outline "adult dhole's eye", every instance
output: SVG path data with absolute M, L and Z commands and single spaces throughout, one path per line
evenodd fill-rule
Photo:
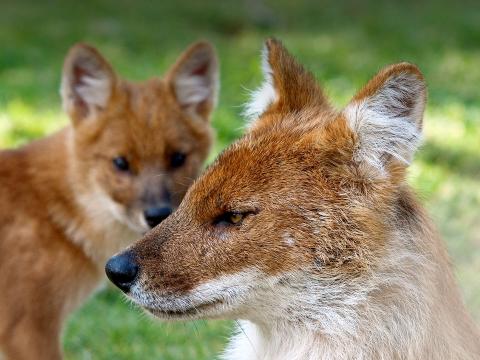
M 217 225 L 225 226 L 240 225 L 244 219 L 248 214 L 249 213 L 231 212 L 226 212 L 217 218 L 214 224 Z
M 186 159 L 186 154 L 179 152 L 175 152 L 171 154 L 170 159 L 170 164 L 171 168 L 178 168 L 182 166 L 185 163 Z
M 243 220 L 244 216 L 243 214 L 239 213 L 231 213 L 228 217 L 229 222 L 235 225 L 236 224 L 238 224 Z
M 129 171 L 130 167 L 128 160 L 124 157 L 122 156 L 118 156 L 120 157 L 115 157 L 112 161 L 116 169 L 123 172 Z

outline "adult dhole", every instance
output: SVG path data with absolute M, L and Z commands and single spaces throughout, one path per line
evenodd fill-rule
M 412 359 L 480 359 L 480 335 L 466 311 L 453 278 L 445 249 L 434 227 L 405 181 L 407 167 L 420 143 L 426 92 L 423 76 L 414 64 L 402 63 L 389 66 L 381 71 L 339 112 L 332 108 L 313 76 L 299 65 L 277 40 L 268 40 L 264 55 L 265 83 L 253 96 L 248 112 L 253 119 L 247 134 L 224 152 L 192 186 L 178 209 L 173 215 L 125 251 L 110 259 L 106 267 L 107 275 L 134 301 L 159 318 L 168 320 L 208 318 L 242 319 L 241 327 L 224 354 L 227 360 Z

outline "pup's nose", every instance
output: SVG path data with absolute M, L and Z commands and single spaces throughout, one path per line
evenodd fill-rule
M 172 209 L 169 207 L 153 207 L 155 208 L 150 208 L 144 211 L 144 216 L 147 223 L 151 228 L 155 227 L 157 225 L 165 219 L 172 213 Z
M 135 261 L 133 254 L 129 251 L 122 253 L 114 256 L 109 259 L 105 267 L 106 274 L 109 279 L 118 287 L 125 292 L 129 291 L 137 276 L 139 267 Z

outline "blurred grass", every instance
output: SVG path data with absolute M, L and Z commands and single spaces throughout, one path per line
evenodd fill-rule
M 316 74 L 338 106 L 344 105 L 357 89 L 385 64 L 405 60 L 419 64 L 429 84 L 429 101 L 425 121 L 426 142 L 410 172 L 411 181 L 439 226 L 448 245 L 467 304 L 480 321 L 480 91 L 480 6 L 476 0 L 451 2 L 445 0 L 367 1 L 267 0 L 172 1 L 122 0 L 47 1 L 21 0 L 15 2 L 2 0 L 0 17 L 0 147 L 16 146 L 51 132 L 67 123 L 66 117 L 61 114 L 58 90 L 63 55 L 75 41 L 92 42 L 109 58 L 120 73 L 129 79 L 140 80 L 163 73 L 188 43 L 206 37 L 218 47 L 222 71 L 220 105 L 213 122 L 218 134 L 215 154 L 242 133 L 241 105 L 248 97 L 247 89 L 254 89 L 260 82 L 259 52 L 264 38 L 272 34 L 282 39 L 293 53 Z M 203 322 L 180 324 L 161 324 L 148 319 L 123 301 L 117 291 L 107 287 L 70 319 L 64 338 L 67 359 L 210 359 L 222 348 L 230 328 L 229 322 Z

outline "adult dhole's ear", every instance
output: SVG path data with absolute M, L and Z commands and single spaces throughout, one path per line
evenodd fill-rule
M 422 122 L 426 99 L 426 85 L 422 74 L 416 66 L 408 63 L 400 63 L 387 67 L 378 73 L 352 100 L 348 106 L 344 109 L 343 113 L 356 138 L 355 160 L 369 165 L 381 173 L 384 173 L 392 161 L 407 167 L 421 142 L 422 130 Z
M 181 108 L 193 115 L 199 116 L 205 120 L 209 120 L 209 116 L 216 105 L 219 85 L 219 70 L 218 61 L 214 47 L 209 42 L 201 41 L 191 45 L 178 59 L 171 69 L 167 72 L 166 80 Z
M 309 107 L 329 107 L 328 101 L 311 73 L 303 68 L 278 40 L 271 38 L 266 41 L 264 47 L 262 54 L 262 67 L 264 78 L 264 83 L 260 88 L 252 93 L 251 100 L 246 106 L 245 113 L 250 120 L 254 120 L 258 117 L 269 112 L 275 112 L 286 113 L 299 111 Z
M 75 124 L 89 117 L 95 116 L 107 106 L 111 97 L 116 78 L 113 70 L 109 63 L 104 59 L 96 49 L 88 45 L 79 43 L 73 46 L 67 55 L 64 63 L 61 87 L 61 93 L 64 109 L 69 115 Z

